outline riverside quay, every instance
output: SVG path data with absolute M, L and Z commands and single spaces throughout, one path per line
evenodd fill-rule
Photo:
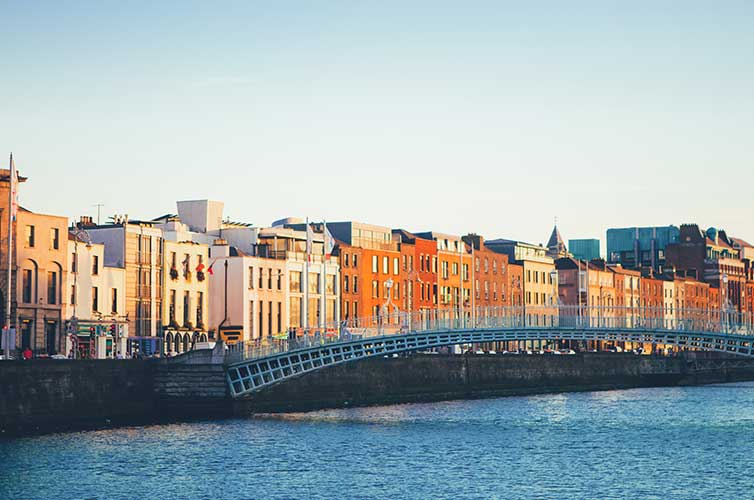
M 169 357 L 197 349 L 210 349 L 220 340 L 235 354 L 304 346 L 397 333 L 484 331 L 484 321 L 493 321 L 504 335 L 424 339 L 417 349 L 474 344 L 514 348 L 510 341 L 562 340 L 575 349 L 599 349 L 607 342 L 622 349 L 641 348 L 644 353 L 673 349 L 719 348 L 720 343 L 709 338 L 682 343 L 674 337 L 637 336 L 636 331 L 700 332 L 734 336 L 747 331 L 754 305 L 754 246 L 717 228 L 702 230 L 694 224 L 648 228 L 608 228 L 606 258 L 579 259 L 570 253 L 556 225 L 545 246 L 503 238 L 487 239 L 477 234 L 454 235 L 431 231 L 410 231 L 352 221 L 318 222 L 288 216 L 264 227 L 226 219 L 222 202 L 206 200 L 178 201 L 176 213 L 138 220 L 118 213 L 104 223 L 85 216 L 69 225 L 66 217 L 36 213 L 18 203 L 32 183 L 16 169 L 12 157 L 9 169 L 0 170 L 0 209 L 11 214 L 9 246 L 2 261 L 2 355 L 4 359 L 39 357 L 82 359 Z M 579 328 L 610 327 L 633 334 L 616 336 L 549 334 L 535 340 L 531 329 L 572 329 L 577 319 Z M 338 354 L 344 359 L 373 353 L 362 344 L 357 351 Z M 235 370 L 236 379 L 255 387 L 255 377 Z M 599 251 L 599 240 L 592 239 L 589 252 Z M 291 358 L 289 371 L 305 369 Z M 736 344 L 736 352 L 748 351 L 744 344 Z M 262 378 L 275 377 L 271 366 Z

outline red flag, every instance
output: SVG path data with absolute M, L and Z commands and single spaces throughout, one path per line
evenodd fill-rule
M 209 275 L 213 275 L 214 274 L 213 270 L 214 262 L 208 267 L 207 271 Z

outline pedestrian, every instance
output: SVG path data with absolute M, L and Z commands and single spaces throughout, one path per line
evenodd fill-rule
M 23 351 L 22 355 L 24 360 L 28 360 L 32 359 L 33 355 L 33 354 L 30 348 L 27 346 Z

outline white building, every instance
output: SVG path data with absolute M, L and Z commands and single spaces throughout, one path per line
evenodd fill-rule
M 126 339 L 128 335 L 128 326 L 126 322 L 126 274 L 124 268 L 105 265 L 105 248 L 103 244 L 92 243 L 85 231 L 75 230 L 68 238 L 67 252 L 70 271 L 67 276 L 66 288 L 68 299 L 65 303 L 64 313 L 68 326 L 65 354 L 69 354 L 73 348 L 79 357 L 112 358 L 126 355 Z

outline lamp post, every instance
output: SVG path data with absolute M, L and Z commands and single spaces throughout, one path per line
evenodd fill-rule
M 724 331 L 727 327 L 727 319 L 728 301 L 725 295 L 729 279 L 727 273 L 723 273 L 722 278 L 723 286 L 721 292 L 721 331 Z
M 386 316 L 389 323 L 389 307 L 391 304 L 391 299 L 392 297 L 391 290 L 394 283 L 392 279 L 388 278 L 384 283 L 386 290 L 386 300 L 382 307 L 381 315 L 382 317 L 380 322 L 384 323 Z
M 82 240 L 86 243 L 86 249 L 92 249 L 91 238 L 87 231 L 77 227 L 74 227 L 71 231 L 74 237 L 74 282 L 73 286 L 74 290 L 73 299 L 73 315 L 70 321 L 71 331 L 70 337 L 72 348 L 74 351 L 74 360 L 78 355 L 76 347 L 78 336 L 77 338 L 78 326 L 77 307 L 79 290 L 77 284 L 77 279 L 79 267 L 78 250 L 79 241 Z M 90 338 L 90 342 L 94 342 L 95 338 Z

